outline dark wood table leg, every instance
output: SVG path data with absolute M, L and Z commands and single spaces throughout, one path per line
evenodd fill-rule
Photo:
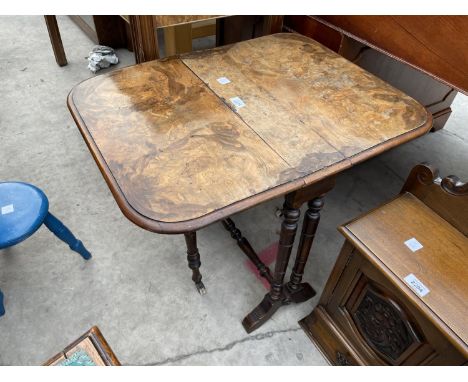
M 231 233 L 231 237 L 236 240 L 237 243 L 240 248 L 252 262 L 256 267 L 259 272 L 260 276 L 264 277 L 271 285 L 273 280 L 270 270 L 260 259 L 257 254 L 248 241 L 244 236 L 243 238 L 241 231 L 236 227 L 234 222 L 229 218 L 222 221 L 222 223 L 225 229 Z
M 299 189 L 286 195 L 283 211 L 283 219 L 280 236 L 280 240 L 272 283 L 270 291 L 256 308 L 244 318 L 242 323 L 245 329 L 249 333 L 260 327 L 283 305 L 303 302 L 313 297 L 316 293 L 310 285 L 302 282 L 302 277 L 320 218 L 320 211 L 323 206 L 323 196 L 335 186 L 335 177 L 329 177 L 307 187 Z M 308 201 L 308 209 L 306 214 L 294 267 L 290 280 L 287 284 L 283 284 L 284 277 L 293 245 L 300 213 L 300 207 Z
M 273 278 L 270 291 L 265 296 L 259 305 L 245 317 L 242 323 L 247 333 L 252 332 L 265 323 L 285 302 L 283 291 L 283 282 L 298 225 L 298 221 L 300 216 L 300 209 L 295 206 L 287 195 L 284 205 L 283 214 L 283 219 L 280 236 L 278 251 Z
M 67 61 L 57 22 L 55 15 L 48 15 L 44 16 L 49 35 L 54 54 L 56 61 L 59 66 L 63 66 L 67 65 Z
M 290 281 L 286 284 L 288 298 L 291 302 L 298 303 L 306 301 L 314 296 L 316 293 L 309 283 L 301 283 L 304 271 L 317 229 L 320 218 L 320 211 L 324 204 L 322 195 L 309 201 L 308 204 L 308 209 L 305 215 L 301 235 L 294 266 L 290 277 Z
M 196 231 L 192 231 L 184 234 L 187 247 L 187 255 L 188 265 L 191 270 L 192 268 L 192 279 L 194 282 L 199 293 L 202 295 L 206 294 L 206 290 L 204 285 L 202 281 L 202 276 L 199 270 L 201 265 L 200 256 L 197 246 L 196 237 Z

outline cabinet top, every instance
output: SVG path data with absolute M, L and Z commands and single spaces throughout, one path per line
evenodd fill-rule
M 422 303 L 428 317 L 432 317 L 449 332 L 453 332 L 458 339 L 458 343 L 468 357 L 468 334 L 466 320 L 468 312 L 468 238 L 410 193 L 404 193 L 399 197 L 340 228 L 341 232 L 358 248 L 363 255 L 370 259 L 391 279 L 396 279 L 407 287 L 404 292 L 408 295 L 417 296 L 417 300 Z

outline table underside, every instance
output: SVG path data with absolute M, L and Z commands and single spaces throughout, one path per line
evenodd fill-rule
M 276 34 L 227 46 L 133 66 L 89 79 L 76 86 L 70 94 L 68 103 L 73 116 L 123 212 L 134 222 L 154 232 L 171 233 L 191 231 L 265 200 L 299 189 L 350 167 L 354 164 L 425 133 L 431 126 L 430 116 L 419 103 L 309 38 L 291 34 Z M 229 100 L 234 97 L 240 97 L 246 106 L 238 108 Z M 231 81 L 223 85 L 216 80 L 224 76 Z

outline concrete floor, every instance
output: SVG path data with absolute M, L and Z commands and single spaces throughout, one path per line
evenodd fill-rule
M 299 327 L 297 321 L 309 313 L 317 302 L 318 297 L 303 304 L 282 309 L 265 325 L 252 335 L 245 334 L 240 321 L 262 298 L 266 290 L 245 267 L 245 259 L 234 242 L 218 223 L 199 232 L 203 279 L 209 293 L 202 297 L 195 292 L 186 263 L 183 237 L 160 235 L 144 231 L 127 220 L 118 208 L 84 143 L 66 107 L 66 95 L 75 84 L 94 75 L 86 69 L 86 57 L 93 44 L 67 17 L 58 17 L 69 65 L 61 68 L 55 64 L 43 17 L 0 17 L 0 179 L 26 181 L 41 187 L 49 197 L 51 209 L 86 245 L 95 257 L 86 263 L 43 227 L 24 243 L 0 252 L 0 287 L 5 294 L 6 315 L 0 318 L 0 365 L 36 365 L 42 363 L 93 325 L 99 326 L 123 364 L 130 365 L 322 365 L 327 363 Z M 443 175 L 454 174 L 468 180 L 468 98 L 459 94 L 452 107 L 454 112 L 444 130 L 425 136 L 357 166 L 341 175 L 334 190 L 328 195 L 317 237 L 305 277 L 320 294 L 343 241 L 335 227 L 394 196 L 399 190 L 410 169 L 419 162 L 429 161 L 439 167 Z M 282 200 L 274 200 L 236 216 L 235 221 L 257 250 L 264 249 L 278 239 L 279 220 L 273 215 Z M 132 53 L 119 49 L 120 67 L 134 63 Z

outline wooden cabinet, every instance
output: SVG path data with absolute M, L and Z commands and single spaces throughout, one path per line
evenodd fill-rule
M 468 240 L 465 229 L 468 221 L 468 194 L 465 184 L 464 196 L 455 196 L 443 191 L 452 202 L 444 201 L 443 218 L 417 196 L 421 189 L 415 195 L 406 191 L 392 201 L 341 227 L 340 230 L 347 239 L 322 295 L 318 306 L 299 323 L 332 364 L 343 365 L 464 365 L 468 359 L 468 325 L 466 321 L 468 310 Z M 422 198 L 430 203 L 437 199 L 434 188 L 421 192 Z M 405 243 L 412 238 L 421 244 L 411 250 L 411 245 Z M 450 211 L 447 207 L 453 205 L 456 197 L 456 210 Z M 419 284 L 412 284 L 411 279 L 416 279 Z M 414 285 L 421 290 L 414 290 Z

